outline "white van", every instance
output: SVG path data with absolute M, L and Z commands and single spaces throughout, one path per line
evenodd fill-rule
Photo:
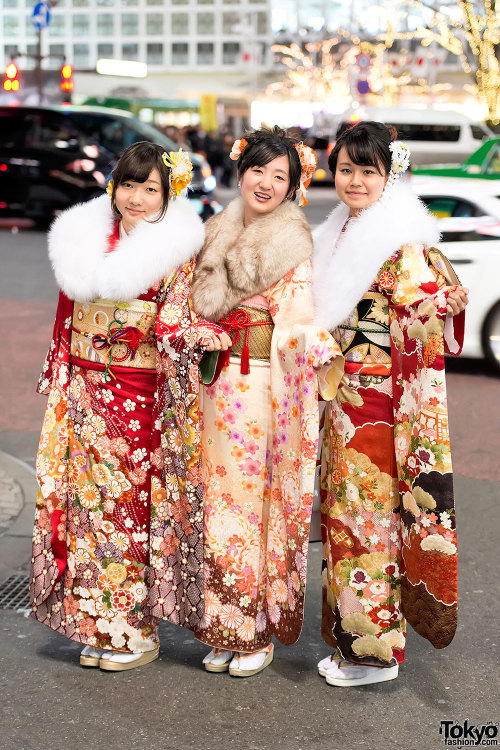
M 380 108 L 367 106 L 345 112 L 341 119 L 353 121 L 356 116 L 361 120 L 373 120 L 394 125 L 401 140 L 407 142 L 411 150 L 411 162 L 413 166 L 441 163 L 460 163 L 478 149 L 482 142 L 494 135 L 483 123 L 475 122 L 462 113 L 429 109 Z

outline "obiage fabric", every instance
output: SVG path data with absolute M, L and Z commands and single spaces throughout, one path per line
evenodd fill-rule
M 317 370 L 326 362 L 337 385 L 341 372 L 342 357 L 332 338 L 324 329 L 306 324 L 312 318 L 311 264 L 307 259 L 263 294 L 274 323 L 270 362 L 250 359 L 250 374 L 241 375 L 239 357 L 232 357 L 212 387 L 203 386 L 200 396 L 202 419 L 202 463 L 205 488 L 204 531 L 205 613 L 195 632 L 198 639 L 212 646 L 250 653 L 267 645 L 273 634 L 284 644 L 293 644 L 301 633 L 306 577 L 309 529 L 312 505 L 318 440 Z
M 322 636 L 350 662 L 388 667 L 404 661 L 406 620 L 438 649 L 447 645 L 454 636 L 457 613 L 457 550 L 444 365 L 444 331 L 448 288 L 441 289 L 426 262 L 422 245 L 405 245 L 382 266 L 376 280 L 350 316 L 333 334 L 346 358 L 345 373 L 335 399 L 327 405 L 323 444 L 321 489 L 323 548 L 324 552 Z
M 157 625 L 159 617 L 193 628 L 203 614 L 202 545 L 202 497 L 198 411 L 198 363 L 201 356 L 196 320 L 187 298 L 195 261 L 190 261 L 133 303 L 154 302 L 158 309 L 153 325 L 156 354 L 151 369 L 114 365 L 106 378 L 104 365 L 70 355 L 74 303 L 61 292 L 51 345 L 38 390 L 49 395 L 37 459 L 38 492 L 30 586 L 33 617 L 70 639 L 99 648 L 128 652 L 148 651 L 158 646 Z M 136 308 L 132 303 L 102 300 L 102 317 Z

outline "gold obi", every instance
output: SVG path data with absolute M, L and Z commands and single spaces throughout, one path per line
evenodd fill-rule
M 269 310 L 263 308 L 241 305 L 233 310 L 219 323 L 230 336 L 233 342 L 231 349 L 231 354 L 241 357 L 245 343 L 247 341 L 250 359 L 270 360 L 271 344 L 274 324 Z
M 105 299 L 97 299 L 87 303 L 74 302 L 71 339 L 71 355 L 87 361 L 113 366 L 155 369 L 156 363 L 156 349 L 154 341 L 154 326 L 158 307 L 155 302 L 136 299 L 123 303 Z

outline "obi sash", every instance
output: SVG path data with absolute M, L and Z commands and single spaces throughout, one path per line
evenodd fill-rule
M 106 369 L 113 366 L 155 369 L 156 363 L 156 350 L 154 338 L 154 327 L 157 311 L 156 302 L 136 299 L 123 303 L 105 299 L 96 299 L 91 302 L 85 303 L 75 301 L 72 321 L 70 353 L 72 357 L 87 361 L 106 365 Z

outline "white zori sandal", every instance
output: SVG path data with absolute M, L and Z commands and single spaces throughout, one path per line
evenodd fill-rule
M 99 666 L 101 670 L 110 671 L 123 671 L 147 664 L 155 660 L 159 657 L 159 646 L 155 649 L 135 654 L 130 653 L 106 651 L 100 659 Z
M 97 649 L 90 646 L 85 646 L 81 652 L 80 657 L 80 665 L 87 667 L 99 667 L 99 663 L 101 656 L 107 652 L 103 649 Z
M 249 653 L 241 653 L 234 656 L 229 666 L 229 672 L 231 676 L 238 677 L 248 677 L 257 674 L 263 670 L 273 661 L 274 651 L 274 645 L 271 643 L 266 647 L 255 652 Z
M 330 669 L 337 669 L 337 663 L 342 660 L 342 658 L 338 651 L 335 649 L 333 653 L 329 656 L 322 659 L 317 665 L 320 676 L 325 677 Z
M 206 671 L 213 672 L 224 672 L 229 670 L 229 664 L 233 657 L 234 653 L 235 652 L 222 649 L 213 648 L 204 658 L 202 663 L 204 664 Z
M 399 664 L 387 668 L 354 664 L 341 658 L 331 659 L 331 666 L 325 670 L 325 677 L 327 684 L 334 686 L 359 686 L 373 684 L 392 680 L 398 677 Z

